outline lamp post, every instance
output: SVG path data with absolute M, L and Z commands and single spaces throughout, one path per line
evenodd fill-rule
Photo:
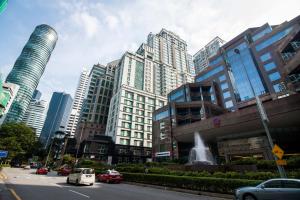
M 268 126 L 269 120 L 266 113 L 262 103 L 258 95 L 257 96 L 254 90 L 248 74 L 244 63 L 239 49 L 234 49 L 234 51 L 239 57 L 242 64 L 243 71 L 245 72 L 247 81 L 248 81 L 252 92 L 255 97 L 257 108 L 260 114 L 260 118 L 266 133 L 267 137 L 271 150 L 273 149 L 274 145 Z M 281 166 L 277 165 L 278 171 L 280 175 L 281 178 L 285 178 L 286 176 L 286 174 L 284 168 Z M 273 156 L 275 161 L 278 160 L 278 159 L 274 154 Z

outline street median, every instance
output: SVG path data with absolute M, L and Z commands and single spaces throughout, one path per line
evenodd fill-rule
M 147 184 L 155 185 L 173 188 L 178 188 L 197 191 L 211 192 L 216 193 L 232 194 L 236 188 L 247 186 L 253 186 L 257 185 L 263 181 L 257 180 L 233 179 L 220 178 L 208 177 L 197 177 L 181 176 L 167 175 L 155 174 L 133 173 L 123 173 L 124 180 L 128 182 L 133 182 Z

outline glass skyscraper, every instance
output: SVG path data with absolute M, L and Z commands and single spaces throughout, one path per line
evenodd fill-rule
M 56 31 L 51 27 L 47 25 L 43 24 L 36 27 L 15 63 L 13 68 L 6 78 L 6 82 L 14 83 L 20 86 L 18 93 L 10 109 L 6 118 L 6 122 L 11 121 L 19 122 L 21 121 L 32 98 L 34 92 L 38 85 L 40 79 L 45 69 L 45 67 L 49 59 L 58 39 Z
M 50 144 L 51 138 L 57 130 L 58 131 L 65 131 L 68 123 L 68 118 L 70 113 L 73 100 L 72 99 L 70 95 L 62 92 L 54 92 L 51 98 L 46 118 L 40 137 L 40 141 L 46 146 Z

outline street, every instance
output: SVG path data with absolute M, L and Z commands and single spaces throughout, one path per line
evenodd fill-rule
M 84 186 L 66 185 L 66 177 L 58 176 L 57 177 L 56 172 L 51 172 L 47 175 L 36 175 L 34 170 L 26 170 L 18 168 L 5 168 L 3 171 L 7 178 L 5 181 L 5 187 L 13 193 L 17 194 L 12 198 L 8 197 L 14 195 L 9 195 L 2 190 L 0 190 L 0 200 L 41 200 L 39 199 L 48 200 L 81 200 L 88 199 L 95 200 L 97 199 L 114 200 L 120 199 L 125 200 L 157 200 L 155 199 L 164 200 L 223 200 L 220 198 L 210 197 L 206 196 L 189 194 L 146 187 L 132 185 L 121 183 L 123 184 L 117 184 L 95 183 L 94 186 Z M 3 182 L 0 182 L 2 188 L 4 187 Z

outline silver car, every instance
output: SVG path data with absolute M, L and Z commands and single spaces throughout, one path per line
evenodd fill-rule
M 239 188 L 235 190 L 235 199 L 238 200 L 300 200 L 300 180 L 298 179 L 271 179 L 262 183 L 255 187 L 245 187 Z

